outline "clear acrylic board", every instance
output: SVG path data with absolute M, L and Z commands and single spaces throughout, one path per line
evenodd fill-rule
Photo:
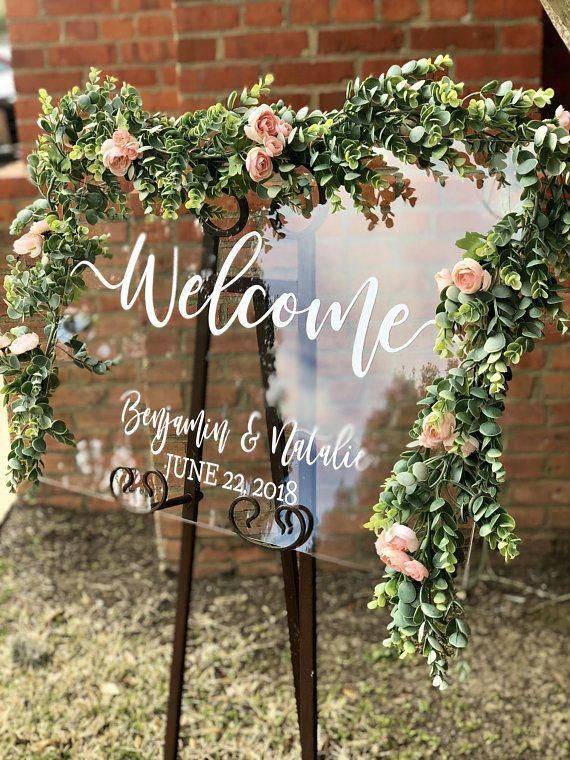
M 94 293 L 113 302 L 112 323 L 104 316 L 90 328 L 101 343 L 104 335 L 121 336 L 118 347 L 129 360 L 89 385 L 93 400 L 103 387 L 112 410 L 99 420 L 96 400 L 82 415 L 73 473 L 45 472 L 51 482 L 113 500 L 108 479 L 116 467 L 137 469 L 132 479 L 125 469 L 115 476 L 115 497 L 125 507 L 142 513 L 183 494 L 186 481 L 199 478 L 202 493 L 197 522 L 215 533 L 237 532 L 260 544 L 281 547 L 292 546 L 341 563 L 364 565 L 372 558 L 369 534 L 363 528 L 383 482 L 406 445 L 424 385 L 447 366 L 433 354 L 435 309 L 440 299 L 433 275 L 442 268 L 452 268 L 460 254 L 454 243 L 467 230 L 486 232 L 498 217 L 517 204 L 516 188 L 499 188 L 490 180 L 479 190 L 473 182 L 451 177 L 444 188 L 417 168 L 402 167 L 418 197 L 415 206 L 396 199 L 393 226 L 370 224 L 343 195 L 344 209 L 332 215 L 329 204 L 317 205 L 308 219 L 282 208 L 277 216 L 264 208 L 255 208 L 246 227 L 233 237 L 203 240 L 202 228 L 189 218 L 173 225 L 134 219 L 120 256 L 100 272 L 117 286 L 124 278 L 130 251 L 136 250 L 128 309 L 121 308 L 121 292 L 99 283 Z M 192 415 L 193 365 L 201 318 L 210 333 L 206 405 Z M 152 306 L 145 300 L 149 255 L 153 254 Z M 161 509 L 161 519 L 183 519 L 183 505 Z M 204 244 L 213 268 L 212 251 L 217 251 L 215 270 L 204 268 Z M 196 461 L 187 455 L 202 441 L 202 456 Z

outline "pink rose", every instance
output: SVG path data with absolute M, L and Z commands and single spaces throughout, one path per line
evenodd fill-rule
M 389 568 L 398 572 L 402 572 L 403 570 L 404 564 L 410 561 L 410 557 L 406 553 L 391 546 L 388 545 L 381 548 L 378 552 L 379 557 L 387 566 Z
M 7 335 L 0 335 L 0 349 L 4 349 L 8 347 L 11 343 L 12 342 L 11 338 Z
M 30 233 L 42 235 L 50 231 L 49 225 L 45 219 L 43 219 L 33 223 L 30 227 Z
M 491 281 L 490 273 L 483 269 L 483 267 L 474 259 L 468 257 L 456 263 L 451 273 L 453 282 L 462 293 L 468 294 L 472 294 L 481 290 L 486 290 L 490 287 Z
M 416 581 L 421 582 L 430 575 L 428 569 L 419 561 L 413 559 L 409 559 L 403 563 L 401 571 L 406 575 Z
M 246 160 L 246 168 L 252 180 L 259 182 L 264 180 L 271 176 L 273 169 L 271 158 L 265 151 L 265 150 L 259 147 L 253 147 L 248 153 Z
M 131 161 L 135 160 L 140 154 L 140 147 L 138 141 L 133 138 L 123 147 L 124 152 Z
M 266 134 L 273 135 L 277 134 L 277 129 L 280 119 L 275 115 L 270 106 L 266 104 L 262 104 L 251 111 L 248 118 L 248 123 L 244 129 L 246 136 L 253 141 L 258 143 L 262 143 Z
M 39 256 L 42 252 L 44 240 L 43 236 L 35 232 L 31 232 L 26 233 L 14 241 L 13 246 L 13 251 L 18 255 L 29 255 L 33 258 Z
M 283 138 L 280 139 L 278 136 L 265 135 L 263 143 L 265 149 L 267 153 L 270 157 L 275 157 L 280 155 L 283 151 Z
M 127 172 L 131 164 L 131 161 L 122 148 L 114 146 L 103 152 L 103 164 L 108 169 L 116 176 L 124 176 Z
M 441 445 L 447 448 L 451 447 L 455 440 L 456 435 L 455 430 L 455 418 L 453 414 L 449 412 L 444 415 L 438 428 L 435 423 L 437 418 L 433 413 L 429 414 L 424 418 L 422 426 L 422 432 L 418 438 L 418 443 L 427 448 L 436 448 Z
M 292 126 L 288 123 L 280 119 L 277 125 L 276 130 L 278 135 L 282 135 L 285 138 L 289 137 L 292 130 Z
M 415 531 L 408 527 L 397 523 L 395 523 L 386 531 L 385 538 L 387 544 L 399 550 L 413 553 L 418 549 L 419 543 Z
M 131 135 L 127 129 L 122 128 L 114 131 L 112 137 L 112 141 L 115 146 L 120 147 L 124 147 L 133 139 Z
M 450 271 L 447 269 L 443 269 L 435 274 L 435 280 L 440 293 L 445 288 L 452 284 L 453 280 Z
M 473 436 L 469 436 L 466 441 L 462 444 L 461 449 L 462 457 L 466 458 L 479 449 L 479 441 Z
M 14 339 L 11 344 L 9 350 L 14 355 L 19 355 L 27 352 L 35 348 L 39 345 L 39 338 L 37 334 L 32 332 L 33 333 L 26 333 Z
M 561 127 L 562 127 L 568 131 L 570 131 L 570 111 L 564 109 L 562 105 L 561 105 L 556 108 L 555 115 Z

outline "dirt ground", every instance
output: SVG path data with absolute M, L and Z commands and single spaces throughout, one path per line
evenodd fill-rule
M 175 582 L 160 573 L 155 557 L 151 523 L 144 518 L 127 515 L 89 515 L 17 507 L 0 531 L 0 759 L 159 760 L 163 736 Z M 564 571 L 559 568 L 517 576 L 514 583 L 489 579 L 480 582 L 468 601 L 473 638 L 465 663 L 457 669 L 454 685 L 443 695 L 430 687 L 423 662 L 393 660 L 382 647 L 386 616 L 365 609 L 373 578 L 359 573 L 323 573 L 319 579 L 320 746 L 323 760 L 386 758 L 397 760 L 475 758 L 560 760 L 570 755 L 567 695 L 570 669 L 564 638 L 570 619 L 568 567 Z M 285 619 L 280 579 L 223 578 L 197 582 L 188 673 L 189 687 L 183 714 L 183 760 L 297 760 L 300 756 L 296 735 L 294 698 L 289 670 Z

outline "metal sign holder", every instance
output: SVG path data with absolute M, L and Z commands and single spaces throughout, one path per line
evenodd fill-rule
M 297 550 L 311 535 L 313 527 L 313 514 L 301 504 L 293 506 L 282 505 L 274 510 L 274 519 L 284 534 L 292 531 L 294 519 L 300 524 L 299 535 L 286 546 L 266 545 L 280 551 L 290 646 L 290 652 L 297 711 L 302 760 L 317 760 L 317 661 L 316 602 L 316 561 L 313 555 Z M 186 671 L 186 656 L 196 542 L 196 531 L 200 501 L 203 497 L 199 480 L 184 478 L 184 496 L 168 500 L 166 483 L 161 502 L 155 505 L 154 510 L 181 503 L 183 520 L 176 609 L 164 753 L 165 760 L 177 760 L 179 750 L 180 722 Z M 216 274 L 220 238 L 232 237 L 244 228 L 249 218 L 249 208 L 245 198 L 238 198 L 240 218 L 231 229 L 220 229 L 208 222 L 204 224 L 204 243 L 202 269 L 210 274 L 198 296 L 198 308 L 203 305 L 211 290 Z M 196 417 L 206 404 L 210 339 L 207 309 L 198 314 L 190 410 L 190 417 Z M 262 383 L 265 391 L 268 386 L 268 379 L 274 370 L 273 348 L 275 331 L 269 320 L 264 320 L 256 327 Z M 273 481 L 277 484 L 282 483 L 286 475 L 281 464 L 279 452 L 269 455 Z M 268 435 L 282 424 L 278 410 L 266 402 L 265 411 Z M 186 446 L 186 456 L 189 461 L 202 459 L 202 448 L 189 434 Z M 230 508 L 230 519 L 239 502 L 247 502 L 259 514 L 259 505 L 253 497 L 245 496 L 234 500 Z M 254 299 L 254 311 L 258 317 L 267 310 L 267 298 L 258 293 Z M 263 280 L 252 278 L 241 278 L 233 287 L 233 292 L 239 292 Z M 237 532 L 248 540 L 233 520 Z

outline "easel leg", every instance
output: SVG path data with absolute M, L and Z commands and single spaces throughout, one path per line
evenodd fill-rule
M 284 551 L 282 555 L 283 572 L 291 648 L 291 658 L 296 695 L 302 760 L 317 760 L 317 731 L 318 725 L 317 702 L 317 668 L 316 625 L 317 621 L 316 604 L 316 561 L 314 557 L 301 552 Z M 294 605 L 292 595 L 296 596 Z
M 314 557 L 299 551 L 299 606 L 300 628 L 300 671 L 299 684 L 300 706 L 300 734 L 302 753 L 302 760 L 317 760 L 317 729 L 318 725 L 317 704 L 317 665 L 316 626 L 317 622 L 316 603 L 316 561 Z
M 167 713 L 167 724 L 164 749 L 164 760 L 176 760 L 178 756 L 178 744 L 185 669 L 185 661 L 188 627 L 188 618 L 190 607 L 196 536 L 196 524 L 184 522 L 182 533 L 180 562 L 178 580 L 178 591 L 173 648 L 170 675 L 169 695 Z

